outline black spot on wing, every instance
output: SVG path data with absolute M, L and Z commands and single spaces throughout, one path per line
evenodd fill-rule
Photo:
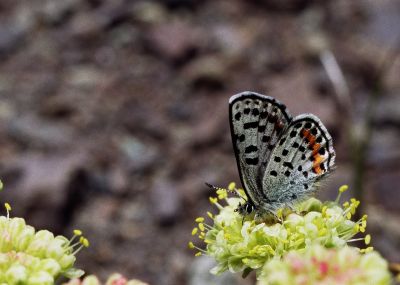
M 262 138 L 262 142 L 266 142 L 270 141 L 271 137 L 269 136 L 263 136 Z
M 262 133 L 265 132 L 266 128 L 266 125 L 259 125 L 258 127 L 258 131 Z
M 246 158 L 245 161 L 248 165 L 258 165 L 259 160 L 258 157 L 254 157 L 256 158 Z
M 235 120 L 239 121 L 241 117 L 241 113 L 239 112 L 237 113 L 236 113 L 234 117 L 235 119 Z
M 246 129 L 254 128 L 258 128 L 258 121 L 254 121 L 252 122 L 244 123 L 243 128 Z
M 291 162 L 284 162 L 283 165 L 284 166 L 289 168 L 292 169 L 294 168 Z
M 277 176 L 277 172 L 275 170 L 271 170 L 273 171 L 270 171 L 270 175 L 273 176 L 277 177 L 275 176 Z
M 273 115 L 268 118 L 268 122 L 273 123 L 275 123 L 278 119 L 278 118 L 275 114 Z
M 253 145 L 249 145 L 251 146 L 247 146 L 245 149 L 245 153 L 249 153 L 258 151 L 258 150 L 257 146 Z

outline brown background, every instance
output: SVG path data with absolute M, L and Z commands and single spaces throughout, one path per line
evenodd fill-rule
M 319 191 L 322 198 L 334 198 L 339 185 L 362 186 L 363 209 L 370 217 L 369 232 L 373 233 L 373 244 L 388 260 L 400 262 L 399 194 L 400 172 L 400 80 L 400 62 L 396 57 L 399 47 L 400 25 L 400 4 L 397 0 L 333 1 L 280 0 L 227 1 L 221 0 L 110 1 L 94 0 L 33 0 L 27 1 L 1 0 L 0 8 L 0 175 L 5 185 L 1 200 L 12 203 L 14 216 L 22 216 L 32 225 L 69 236 L 73 228 L 82 228 L 92 245 L 79 255 L 78 267 L 103 276 L 115 271 L 156 284 L 237 284 L 228 275 L 208 282 L 208 259 L 195 259 L 187 247 L 194 218 L 212 208 L 207 201 L 211 192 L 203 182 L 225 186 L 231 181 L 239 181 L 230 139 L 228 116 L 228 98 L 239 91 L 250 90 L 274 96 L 286 104 L 293 115 L 310 111 L 319 116 L 332 134 L 338 156 L 336 170 Z M 342 100 L 333 87 L 319 57 L 325 51 L 331 51 L 341 66 L 351 94 Z M 366 150 L 356 151 L 366 137 Z

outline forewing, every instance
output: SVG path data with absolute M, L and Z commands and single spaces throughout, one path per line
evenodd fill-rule
M 232 140 L 242 184 L 247 195 L 256 206 L 266 199 L 265 194 L 262 188 L 262 179 L 269 160 L 270 155 L 280 137 L 285 131 L 291 121 L 291 117 L 286 111 L 286 106 L 271 97 L 251 92 L 244 92 L 231 97 L 229 103 Z
M 335 153 L 332 143 L 332 139 L 327 130 L 318 117 L 311 114 L 304 114 L 294 118 L 284 134 L 280 139 L 276 147 L 271 154 L 271 160 L 266 170 L 263 180 L 263 189 L 266 189 L 267 196 L 271 201 L 288 202 L 301 198 L 306 197 L 314 191 L 315 187 L 314 183 L 325 175 L 334 167 Z

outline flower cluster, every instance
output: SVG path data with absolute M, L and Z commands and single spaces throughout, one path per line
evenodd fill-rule
M 391 280 L 387 262 L 375 251 L 361 254 L 357 248 L 351 247 L 345 247 L 335 250 L 331 249 L 327 249 L 319 245 L 315 245 L 302 251 L 294 251 L 287 254 L 281 259 L 274 259 L 266 263 L 261 273 L 257 285 L 265 285 L 272 284 L 276 285 L 291 284 L 358 284 L 370 284 L 383 285 L 390 284 Z
M 75 230 L 73 238 L 69 240 L 63 236 L 55 236 L 50 232 L 46 230 L 41 230 L 36 232 L 32 226 L 26 225 L 25 220 L 21 218 L 9 218 L 9 212 L 11 209 L 10 205 L 6 202 L 7 216 L 0 216 L 0 284 L 29 284 L 33 285 L 38 284 L 54 284 L 55 279 L 59 276 L 64 276 L 70 278 L 78 277 L 82 275 L 83 271 L 73 268 L 76 259 L 75 255 L 81 248 L 89 245 L 88 240 L 84 238 L 79 230 Z
M 105 285 L 146 285 L 148 284 L 135 279 L 129 280 L 128 280 L 120 274 L 116 273 L 110 276 L 106 282 Z M 74 279 L 68 282 L 69 283 L 64 283 L 64 285 L 98 285 L 102 284 L 99 280 L 95 275 L 90 275 L 81 280 L 79 279 Z
M 217 274 L 226 271 L 237 272 L 241 271 L 245 274 L 253 269 L 259 273 L 264 264 L 273 258 L 278 258 L 293 250 L 301 250 L 315 244 L 319 244 L 327 248 L 340 248 L 346 245 L 356 234 L 365 232 L 367 216 L 357 221 L 352 221 L 351 218 L 360 202 L 354 199 L 345 203 L 342 208 L 339 204 L 339 198 L 334 202 L 323 203 L 317 199 L 312 198 L 297 205 L 294 212 L 283 210 L 277 213 L 279 220 L 272 223 L 265 222 L 257 223 L 252 216 L 244 217 L 235 211 L 244 196 L 243 190 L 235 190 L 241 197 L 229 198 L 225 189 L 218 189 L 216 198 L 210 198 L 211 203 L 218 208 L 219 213 L 215 215 L 207 213 L 213 223 L 207 224 L 204 217 L 200 217 L 195 220 L 198 224 L 191 233 L 205 242 L 207 248 L 203 249 L 190 242 L 188 247 L 199 250 L 196 255 L 206 254 L 215 258 L 217 265 L 210 272 Z M 348 186 L 344 186 L 339 189 L 339 195 L 346 190 Z M 370 235 L 363 238 L 366 244 L 370 243 Z M 235 185 L 231 184 L 227 189 L 234 190 Z M 221 205 L 220 201 L 225 201 L 226 205 Z

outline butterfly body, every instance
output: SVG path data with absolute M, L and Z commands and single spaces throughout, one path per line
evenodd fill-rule
M 311 114 L 303 114 L 293 118 L 288 112 L 285 105 L 271 97 L 252 92 L 244 92 L 231 97 L 229 101 L 229 109 L 232 140 L 240 176 L 242 184 L 248 198 L 246 204 L 240 205 L 237 211 L 243 214 L 248 214 L 251 209 L 260 215 L 266 213 L 275 214 L 279 208 L 291 207 L 294 203 L 305 199 L 315 192 L 318 181 L 326 175 L 333 168 L 335 156 L 331 137 L 319 118 Z

